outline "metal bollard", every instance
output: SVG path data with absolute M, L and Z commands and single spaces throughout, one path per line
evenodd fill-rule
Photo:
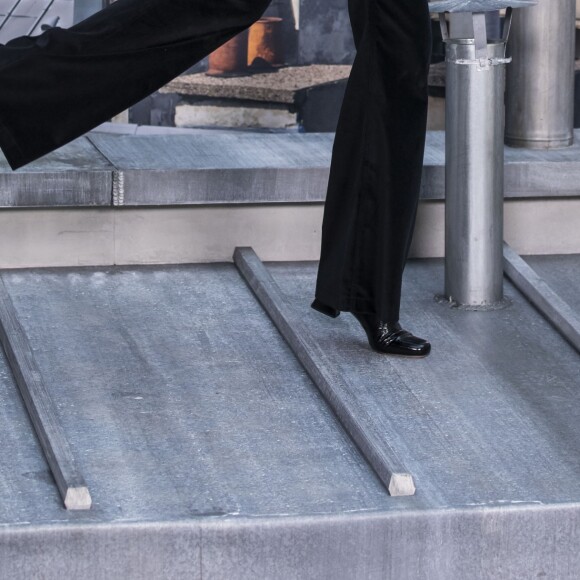
M 445 298 L 456 305 L 483 308 L 497 307 L 503 305 L 503 181 L 505 64 L 512 59 L 505 56 L 513 5 L 520 7 L 533 5 L 536 0 L 472 0 L 434 0 L 430 5 L 430 11 L 439 12 L 442 34 L 446 47 L 445 230 Z M 507 6 L 502 38 L 487 39 L 486 12 L 496 10 Z M 460 37 L 450 37 L 445 16 L 446 11 L 469 13 L 473 25 L 469 35 L 465 34 L 465 15 L 461 17 Z
M 575 13 L 576 0 L 561 0 L 550 2 L 545 0 L 529 10 L 519 11 L 514 15 L 511 38 L 507 46 L 507 54 L 513 57 L 514 63 L 508 70 L 506 78 L 506 120 L 505 143 L 511 146 L 535 149 L 549 149 L 566 147 L 573 144 L 574 108 Z
M 445 218 L 445 295 L 459 304 L 484 305 L 500 302 L 503 297 L 503 269 L 502 252 L 503 230 L 503 147 L 504 113 L 503 93 L 505 77 L 504 56 L 505 42 L 488 43 L 488 56 L 493 62 L 484 70 L 476 64 L 474 39 L 454 39 L 446 44 L 447 73 L 446 80 L 446 121 Z

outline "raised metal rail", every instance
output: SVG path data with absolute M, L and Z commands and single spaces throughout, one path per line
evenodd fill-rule
M 44 453 L 66 508 L 72 510 L 83 510 L 91 508 L 91 498 L 88 488 L 75 460 L 59 420 L 56 408 L 45 385 L 25 333 L 19 321 L 11 299 L 0 274 L 0 339 L 15 379 Z
M 341 423 L 385 486 L 391 496 L 406 496 L 415 494 L 415 484 L 413 478 L 381 432 L 374 425 L 373 421 L 355 399 L 341 375 L 337 373 L 321 348 L 285 300 L 277 284 L 252 248 L 248 247 L 236 247 L 234 254 L 234 261 L 241 274 L 260 302 L 336 415 Z

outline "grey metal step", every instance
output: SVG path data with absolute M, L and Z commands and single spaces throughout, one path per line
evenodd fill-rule
M 96 134 L 89 137 L 92 143 L 117 169 L 123 180 L 123 200 L 115 199 L 115 205 L 172 205 L 216 203 L 251 203 L 301 201 L 320 201 L 328 180 L 332 135 L 324 133 L 301 134 L 289 133 L 269 133 L 257 134 L 233 131 L 227 134 L 171 135 L 122 136 Z
M 147 134 L 128 127 L 129 134 L 91 133 L 13 173 L 0 154 L 0 207 L 31 207 L 152 206 L 271 203 L 321 203 L 325 200 L 334 133 L 272 133 L 241 131 L 220 132 L 211 130 L 167 135 Z M 574 146 L 564 149 L 537 151 L 505 147 L 505 198 L 562 197 L 578 197 L 580 174 L 580 133 L 576 134 Z M 444 198 L 444 131 L 428 131 L 424 162 L 421 197 L 425 200 L 440 200 Z
M 97 151 L 87 138 L 83 137 L 67 145 L 15 172 L 10 169 L 4 157 L 0 151 L 0 207 L 59 207 L 64 206 L 77 207 L 110 206 L 112 202 L 112 194 L 114 166 Z

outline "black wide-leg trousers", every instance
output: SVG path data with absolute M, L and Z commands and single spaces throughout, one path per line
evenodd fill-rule
M 347 0 L 357 52 L 346 89 L 333 147 L 329 181 L 323 221 L 321 255 L 315 297 L 338 310 L 372 313 L 387 321 L 398 320 L 402 276 L 416 217 L 426 130 L 427 100 L 427 78 L 431 52 L 431 30 L 427 0 Z M 265 11 L 271 0 L 121 0 L 68 29 L 53 28 L 36 37 L 20 37 L 0 46 L 0 147 L 14 170 L 74 139 L 151 94 L 257 20 Z
M 426 131 L 428 98 L 427 83 L 431 52 L 431 27 L 427 0 L 349 0 L 349 11 L 357 52 L 347 85 L 335 137 L 322 230 L 322 245 L 315 297 L 338 310 L 374 314 L 385 322 L 399 320 L 402 277 L 414 228 L 420 188 Z

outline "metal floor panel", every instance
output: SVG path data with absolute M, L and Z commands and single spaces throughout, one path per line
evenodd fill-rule
M 346 511 L 389 509 L 393 502 L 326 405 L 231 263 L 172 267 L 12 271 L 3 273 L 4 281 L 32 347 L 38 365 L 55 404 L 73 452 L 91 492 L 94 507 L 87 513 L 66 513 L 55 489 L 45 497 L 4 496 L 0 505 L 0 523 L 137 521 L 179 519 L 202 516 L 340 513 Z M 22 468 L 7 457 L 5 468 L 16 473 Z M 27 425 L 21 425 L 19 439 L 33 437 Z
M 580 254 L 561 254 L 557 255 L 527 255 L 522 257 L 536 272 L 540 276 L 547 282 L 554 291 L 578 313 L 580 313 Z
M 416 505 L 435 507 L 484 506 L 577 501 L 580 495 L 580 356 L 506 280 L 504 293 L 513 302 L 508 308 L 488 312 L 460 310 L 435 301 L 434 296 L 443 292 L 444 282 L 443 259 L 410 260 L 405 271 L 401 317 L 403 326 L 432 342 L 432 352 L 427 358 L 417 360 L 377 355 L 369 349 L 363 332 L 353 317 L 345 313 L 337 319 L 330 319 L 309 308 L 315 283 L 316 263 L 269 263 L 269 270 L 295 308 L 302 312 L 307 327 L 340 369 L 366 411 L 383 426 L 389 441 L 416 479 Z
M 63 508 L 3 358 L 0 365 L 0 577 L 19 580 L 184 578 L 378 580 L 576 579 L 580 564 L 578 516 L 580 512 L 580 357 L 506 280 L 505 291 L 512 304 L 503 310 L 481 312 L 453 309 L 432 299 L 443 289 L 443 260 L 410 260 L 406 268 L 401 319 L 405 326 L 433 342 L 430 356 L 415 360 L 373 354 L 354 318 L 346 313 L 332 320 L 310 309 L 316 273 L 316 263 L 271 263 L 267 265 L 289 302 L 350 385 L 361 406 L 373 417 L 416 478 L 416 495 L 391 498 L 353 446 L 232 264 L 128 268 L 98 268 L 6 271 L 2 274 L 94 500 L 91 511 L 68 512 Z
M 66 513 L 38 448 L 15 386 L 4 369 L 1 440 L 19 441 L 25 451 L 2 448 L 2 488 L 13 490 L 0 501 L 0 523 L 164 520 L 223 515 L 328 514 L 367 510 L 389 510 L 577 501 L 580 497 L 580 357 L 506 280 L 504 290 L 513 303 L 506 309 L 486 313 L 453 309 L 432 299 L 443 287 L 443 260 L 409 260 L 405 273 L 401 322 L 434 345 L 430 356 L 419 360 L 379 356 L 371 351 L 355 319 L 346 313 L 337 319 L 329 319 L 310 309 L 316 271 L 316 263 L 270 263 L 268 268 L 313 335 L 353 389 L 362 407 L 384 430 L 386 437 L 416 478 L 417 495 L 407 498 L 390 498 L 321 399 L 309 379 L 231 264 L 138 268 L 22 270 L 2 274 L 59 413 L 72 448 L 93 495 L 94 506 L 90 513 Z M 13 493 L 20 481 L 23 493 Z
M 16 520 L 22 522 L 34 522 L 39 506 L 61 502 L 60 498 L 24 405 L 3 352 L 0 347 L 0 525 Z

